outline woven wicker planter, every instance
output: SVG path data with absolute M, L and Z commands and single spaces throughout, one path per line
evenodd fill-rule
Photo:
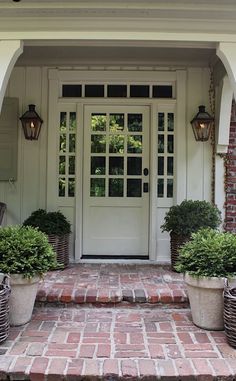
M 227 283 L 224 290 L 224 318 L 225 332 L 228 344 L 234 348 L 236 348 L 236 288 L 231 288 Z
M 0 343 L 1 343 L 7 339 L 9 332 L 10 323 L 9 322 L 9 299 L 11 291 L 10 288 L 9 283 L 9 279 L 6 275 L 3 279 L 2 283 L 0 285 Z
M 187 242 L 189 241 L 189 238 L 186 237 L 181 235 L 177 235 L 176 233 L 172 232 L 170 234 L 170 241 L 171 259 L 171 265 L 172 271 L 176 271 L 174 267 L 177 263 L 178 258 L 179 256 L 179 251 L 182 246 Z
M 69 262 L 69 234 L 66 234 L 62 236 L 54 235 L 49 235 L 48 238 L 49 243 L 51 244 L 57 255 L 57 262 L 65 268 L 68 266 Z

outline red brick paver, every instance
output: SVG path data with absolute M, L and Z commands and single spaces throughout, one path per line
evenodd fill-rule
M 167 304 L 187 304 L 187 298 L 182 275 L 170 271 L 169 266 L 147 265 L 149 264 L 138 265 L 116 264 L 80 264 L 61 271 L 50 272 L 41 283 L 37 295 L 37 301 L 42 303 L 81 304 L 98 304 L 96 305 L 123 303 L 149 303 L 154 304 L 158 303 Z
M 70 308 L 36 307 L 31 323 L 21 327 L 11 329 L 9 340 L 0 345 L 0 379 L 42 381 L 52 381 L 61 380 L 65 381 L 86 380 L 142 380 L 196 380 L 200 381 L 229 380 L 236 379 L 236 350 L 228 346 L 225 340 L 224 332 L 217 332 L 205 331 L 193 325 L 189 309 L 172 309 L 156 307 L 135 307 L 129 310 L 125 308 L 112 308 L 80 307 L 74 306 Z M 39 338 L 43 338 L 43 342 L 38 342 Z

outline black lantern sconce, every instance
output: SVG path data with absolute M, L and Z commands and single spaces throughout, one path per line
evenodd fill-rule
M 20 118 L 22 125 L 24 133 L 25 139 L 30 140 L 38 140 L 39 135 L 43 121 L 40 116 L 39 116 L 35 110 L 35 105 L 31 104 L 29 106 L 29 110 L 24 113 Z
M 214 120 L 214 119 L 209 113 L 205 111 L 205 106 L 201 105 L 200 107 L 199 105 L 199 111 L 196 115 L 192 120 L 191 122 L 194 134 L 196 141 L 206 141 L 209 139 L 211 130 Z

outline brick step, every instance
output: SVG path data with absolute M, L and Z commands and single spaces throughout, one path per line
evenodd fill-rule
M 188 303 L 185 287 L 182 274 L 172 272 L 168 266 L 148 265 L 96 264 L 81 264 L 79 265 L 74 265 L 62 271 L 55 271 L 48 273 L 40 285 L 37 296 L 37 302 L 42 303 L 67 304 L 103 304 L 107 305 L 111 304 L 140 304 L 144 303 L 157 304 L 178 304 L 183 305 Z
M 121 308 L 86 308 L 81 305 L 81 308 L 37 307 L 30 322 L 24 326 L 11 328 L 9 339 L 0 345 L 0 380 L 63 381 L 75 381 L 79 380 L 88 381 L 143 380 L 147 381 L 164 380 L 192 381 L 235 380 L 236 374 L 236 351 L 227 345 L 224 332 L 210 331 L 204 331 L 192 324 L 190 309 L 164 309 L 154 308 L 134 309 L 130 310 Z
M 148 291 L 144 289 L 136 289 L 132 290 L 130 289 L 116 290 L 90 289 L 92 288 L 84 289 L 78 289 L 74 288 L 72 289 L 62 288 L 58 289 L 48 288 L 47 290 L 43 289 L 38 290 L 36 301 L 41 304 L 46 304 L 50 303 L 59 304 L 83 304 L 106 305 L 120 304 L 124 305 L 131 304 L 158 304 L 167 305 L 172 304 L 184 306 L 188 306 L 188 298 L 185 290 L 183 289 L 172 290 L 163 288 L 158 289 L 154 291 Z
M 18 358 L 9 371 L 0 371 L 1 381 L 78 381 L 139 381 L 137 380 L 147 381 L 234 381 L 236 376 L 235 363 L 233 359 L 226 361 L 218 359 L 212 359 L 208 360 L 204 359 L 183 360 L 179 359 L 173 360 L 157 360 L 139 359 L 135 360 L 131 359 L 116 360 L 112 359 L 99 360 L 65 359 L 57 358 L 49 359 L 44 357 L 32 359 L 28 357 L 24 358 Z M 3 362 L 8 366 L 10 363 L 9 356 L 4 359 L 0 359 L 0 369 Z

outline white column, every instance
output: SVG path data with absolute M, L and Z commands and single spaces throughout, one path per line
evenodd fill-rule
M 23 50 L 23 45 L 22 41 L 18 40 L 1 40 L 0 43 L 0 111 L 1 113 L 2 104 L 4 97 L 9 78 L 13 68 L 19 56 L 22 54 Z
M 218 129 L 217 144 L 216 149 L 218 154 L 221 153 L 227 153 L 228 146 L 229 142 L 229 137 L 231 112 L 233 93 L 236 98 L 236 43 L 230 43 L 220 42 L 217 51 L 217 55 L 221 60 L 227 72 L 228 76 L 224 77 L 222 85 L 222 89 L 220 98 L 219 111 L 219 120 Z M 225 212 L 224 206 L 225 200 L 225 193 L 224 184 L 225 174 L 224 161 L 222 156 L 217 155 L 215 163 L 215 202 L 218 207 L 222 213 L 222 219 L 224 222 Z
M 224 221 L 225 215 L 225 210 L 224 206 L 225 200 L 225 192 L 224 185 L 225 187 L 224 181 L 225 177 L 225 173 L 224 160 L 222 156 L 216 155 L 215 162 L 215 203 L 220 210 L 221 211 L 221 215 L 222 221 Z
M 217 49 L 217 52 L 216 52 L 218 56 L 221 60 L 224 65 L 228 75 L 234 93 L 235 99 L 236 97 L 236 43 L 232 43 L 220 42 Z
M 229 79 L 227 75 L 222 79 L 222 85 L 220 97 L 219 102 L 219 112 L 218 119 L 217 140 L 216 153 L 227 153 L 229 140 L 231 113 L 233 96 L 233 92 L 231 84 Z

